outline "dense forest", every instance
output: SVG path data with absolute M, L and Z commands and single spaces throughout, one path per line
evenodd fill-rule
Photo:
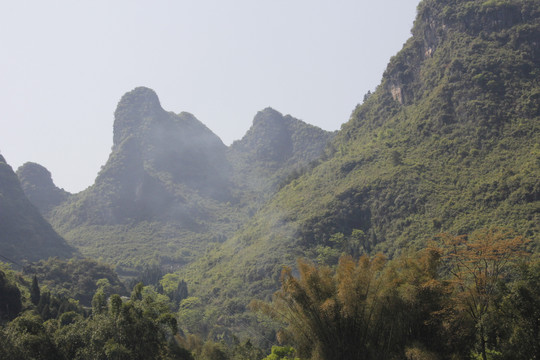
M 15 172 L 0 155 L 0 255 L 5 263 L 0 263 L 0 359 L 258 359 L 262 360 L 297 359 L 540 359 L 540 4 L 534 0 L 422 0 L 418 6 L 411 37 L 390 61 L 378 88 L 366 94 L 339 131 L 330 133 L 268 107 L 257 113 L 247 134 L 228 147 L 191 113 L 164 111 L 154 90 L 138 87 L 122 96 L 114 114 L 112 152 L 90 188 L 73 195 L 55 186 L 49 171 L 39 164 L 27 162 Z
M 295 346 L 273 346 L 268 356 L 249 339 L 242 341 L 235 337 L 216 341 L 204 337 L 204 305 L 199 298 L 190 296 L 185 282 L 172 274 L 163 275 L 158 268 L 147 268 L 136 282 L 129 297 L 119 295 L 125 292 L 110 268 L 87 260 L 71 260 L 66 264 L 52 259 L 18 273 L 5 266 L 0 271 L 0 315 L 4 325 L 0 339 L 0 357 L 8 359 L 266 359 L 402 359 L 536 359 L 540 351 L 540 260 L 527 261 L 527 240 L 505 229 L 477 231 L 469 236 L 440 235 L 422 251 L 412 251 L 390 260 L 381 254 L 371 257 L 363 255 L 357 259 L 350 255 L 341 255 L 337 266 L 318 266 L 306 260 L 298 260 L 298 275 L 290 268 L 283 268 L 280 288 L 269 302 L 255 300 L 249 305 L 253 311 L 283 326 L 275 336 L 279 342 Z M 64 280 L 73 288 L 70 293 L 79 293 L 80 301 L 41 284 L 39 279 L 57 284 Z M 90 304 L 85 298 L 88 285 L 96 285 Z M 107 276 L 94 282 L 81 280 L 75 285 L 79 273 L 91 279 Z

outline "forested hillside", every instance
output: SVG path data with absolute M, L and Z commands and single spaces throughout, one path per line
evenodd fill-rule
M 411 248 L 420 249 L 438 233 L 468 234 L 478 229 L 496 226 L 509 228 L 530 239 L 529 251 L 536 252 L 539 244 L 540 176 L 540 76 L 540 8 L 535 1 L 428 1 L 420 3 L 411 37 L 397 55 L 391 59 L 380 84 L 354 112 L 327 148 L 324 160 L 284 187 L 235 236 L 182 272 L 184 278 L 190 279 L 194 292 L 218 308 L 226 304 L 232 309 L 227 321 L 221 317 L 223 323 L 231 325 L 249 321 L 242 313 L 251 297 L 269 298 L 277 286 L 283 264 L 293 265 L 297 257 L 308 257 L 322 264 L 334 265 L 342 252 L 356 256 L 381 252 L 391 257 Z
M 53 185 L 49 171 L 36 164 L 27 164 L 17 171 L 26 193 L 62 236 L 90 260 L 42 260 L 26 266 L 21 274 L 0 263 L 0 358 L 73 359 L 262 359 L 266 360 L 421 359 L 535 359 L 540 357 L 540 22 L 540 3 L 535 0 L 421 0 L 411 37 L 390 61 L 378 87 L 366 95 L 337 133 L 329 133 L 268 107 L 258 113 L 245 136 L 228 147 L 191 114 L 164 111 L 155 92 L 141 86 L 122 96 L 115 113 L 112 152 L 92 186 L 80 193 L 69 195 Z M 74 252 L 29 203 L 14 172 L 0 155 L 0 253 L 19 261 L 72 256 Z M 113 270 L 129 280 L 128 293 Z

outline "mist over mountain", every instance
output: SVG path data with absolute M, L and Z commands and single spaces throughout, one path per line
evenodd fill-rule
M 184 112 L 177 114 L 163 110 L 155 91 L 141 86 L 125 94 L 118 103 L 113 128 L 113 146 L 108 160 L 101 170 L 92 186 L 59 202 L 42 204 L 55 193 L 51 180 L 43 187 L 45 181 L 30 173 L 38 172 L 44 177 L 50 177 L 46 169 L 33 166 L 21 168 L 20 175 L 32 196 L 57 230 L 86 255 L 99 257 L 125 268 L 133 268 L 149 262 L 178 266 L 197 258 L 199 252 L 210 244 L 222 242 L 236 231 L 277 188 L 292 171 L 301 169 L 317 158 L 332 134 L 271 109 L 266 109 L 255 116 L 253 125 L 244 138 L 227 148 L 217 136 L 191 114 Z
M 267 350 L 278 340 L 295 342 L 300 357 L 317 359 L 464 358 L 532 358 L 538 351 L 537 311 L 540 307 L 539 279 L 540 206 L 540 5 L 535 0 L 422 0 L 410 38 L 389 63 L 376 91 L 367 93 L 338 132 L 330 133 L 268 107 L 257 113 L 246 135 L 228 147 L 192 114 L 164 111 L 154 90 L 139 86 L 122 96 L 114 114 L 112 152 L 90 188 L 72 195 L 56 187 L 47 168 L 28 162 L 15 173 L 0 155 L 0 254 L 19 261 L 72 256 L 76 251 L 99 261 L 49 260 L 28 267 L 54 288 L 61 289 L 57 282 L 73 283 L 69 290 L 92 307 L 92 317 L 77 307 L 43 327 L 57 347 L 71 355 L 75 353 L 69 339 L 81 329 L 79 349 L 133 358 L 135 346 L 154 346 L 152 354 L 174 353 L 182 358 L 263 358 L 259 345 Z M 35 299 L 37 285 L 0 271 L 0 285 L 15 295 L 17 285 Z M 123 291 L 118 276 L 101 260 L 113 265 L 117 273 L 135 283 L 130 301 L 107 293 L 113 284 Z M 257 308 L 289 328 L 278 334 L 276 324 L 252 312 Z M 271 359 L 280 351 L 296 358 L 292 348 L 272 348 Z M 165 342 L 179 334 L 177 325 L 182 328 L 185 342 Z M 48 309 L 34 322 L 53 318 Z M 0 338 L 1 344 L 16 344 L 16 340 Z M 33 299 L 29 309 L 44 307 Z M 3 333 L 16 334 L 19 330 L 7 327 Z M 342 343 L 358 352 L 351 356 Z M 23 309 L 19 291 L 18 308 Z
M 216 136 L 192 115 L 187 113 L 175 114 L 167 112 L 161 108 L 157 95 L 152 90 L 145 88 L 137 88 L 122 97 L 115 112 L 113 146 L 109 159 L 98 175 L 93 186 L 76 196 L 75 215 L 70 212 L 67 216 L 72 217 L 69 221 L 94 225 L 119 224 L 147 221 L 172 219 L 188 224 L 192 222 L 191 216 L 200 211 L 195 203 L 186 199 L 186 192 L 192 192 L 211 201 L 223 202 L 230 199 L 229 171 L 225 155 L 226 146 Z
M 63 238 L 56 233 L 51 226 L 43 217 L 38 210 L 27 198 L 15 173 L 7 163 L 4 157 L 0 154 L 0 254 L 4 257 L 2 261 L 9 259 L 19 262 L 25 260 L 34 261 L 55 256 L 64 258 L 73 256 L 77 254 L 76 250 L 70 247 Z
M 121 156 L 131 156 L 132 161 L 140 161 L 146 172 L 158 178 L 175 183 L 181 183 L 205 196 L 221 200 L 229 200 L 229 168 L 225 156 L 226 147 L 217 136 L 191 114 L 184 112 L 177 115 L 163 110 L 154 91 L 147 88 L 140 87 L 124 95 L 120 101 L 115 112 L 113 147 L 110 159 L 96 180 L 96 182 L 106 181 L 109 169 L 114 168 L 114 157 Z

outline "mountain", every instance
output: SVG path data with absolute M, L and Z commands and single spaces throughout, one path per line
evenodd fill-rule
M 425 0 L 420 3 L 410 38 L 399 53 L 391 59 L 380 84 L 353 113 L 330 143 L 321 162 L 281 188 L 241 230 L 203 258 L 181 271 L 192 291 L 217 309 L 226 305 L 231 311 L 207 322 L 217 330 L 234 328 L 235 333 L 244 331 L 246 322 L 257 323 L 245 311 L 248 302 L 254 297 L 269 299 L 278 286 L 282 265 L 294 265 L 297 257 L 307 257 L 324 264 L 334 265 L 342 251 L 355 254 L 382 252 L 391 257 L 412 248 L 420 248 L 440 232 L 466 234 L 478 229 L 496 226 L 507 227 L 531 240 L 530 251 L 537 252 L 540 239 L 540 132 L 540 4 L 536 1 L 489 1 Z
M 18 177 L 24 192 L 32 204 L 34 204 L 44 216 L 47 216 L 50 211 L 55 207 L 66 201 L 71 194 L 66 191 L 55 186 L 52 179 L 51 174 L 46 168 L 41 165 L 31 162 L 27 162 L 18 168 L 16 173 Z
M 28 200 L 23 191 L 17 176 L 1 154 L 0 157 L 0 255 L 2 255 L 2 261 L 7 260 L 19 262 L 28 261 L 35 261 L 52 257 L 70 257 L 76 254 L 75 250 L 68 245 L 63 238 L 59 236 L 42 216 L 36 207 Z
M 252 125 L 242 139 L 234 142 L 228 149 L 228 158 L 232 164 L 235 183 L 241 186 L 243 192 L 261 200 L 257 204 L 265 200 L 278 189 L 280 185 L 298 175 L 305 168 L 312 165 L 323 153 L 324 148 L 334 134 L 308 124 L 289 115 L 284 116 L 273 108 L 266 108 L 255 115 Z
M 227 148 L 218 137 L 192 115 L 187 113 L 176 114 L 163 110 L 154 91 L 142 86 L 125 94 L 118 103 L 113 128 L 113 146 L 108 161 L 102 168 L 93 185 L 81 192 L 70 197 L 68 201 L 53 210 L 49 218 L 54 227 L 72 244 L 78 247 L 83 254 L 119 265 L 117 269 L 141 267 L 150 263 L 182 264 L 190 260 L 193 255 L 210 243 L 217 241 L 234 230 L 236 225 L 245 215 L 234 206 L 233 187 L 230 180 L 230 168 L 225 155 Z
M 107 163 L 103 166 L 93 185 L 82 192 L 74 195 L 48 213 L 48 217 L 55 228 L 72 244 L 78 247 L 84 255 L 101 259 L 117 265 L 120 272 L 140 269 L 146 264 L 155 263 L 175 268 L 198 258 L 207 247 L 220 243 L 233 234 L 249 217 L 258 206 L 250 195 L 259 190 L 273 191 L 278 181 L 290 170 L 304 166 L 317 157 L 329 137 L 329 133 L 268 109 L 256 116 L 253 127 L 244 139 L 227 148 L 217 136 L 191 114 L 184 112 L 177 114 L 163 110 L 155 91 L 140 87 L 124 94 L 117 106 L 113 128 L 113 147 Z M 282 136 L 290 145 L 279 159 L 267 158 L 274 144 Z M 261 170 L 269 163 L 273 166 L 267 171 Z M 265 186 L 253 187 L 249 183 L 261 183 Z M 280 132 L 272 133 L 277 126 Z M 250 164 L 243 164 L 245 158 Z
M 194 204 L 183 196 L 188 190 L 205 198 L 218 201 L 230 200 L 227 162 L 224 154 L 227 149 L 220 139 L 189 113 L 173 114 L 162 109 L 156 94 L 152 90 L 145 88 L 137 88 L 122 97 L 115 112 L 113 147 L 109 159 L 100 172 L 93 186 L 78 196 L 75 212 L 79 213 L 73 221 L 94 225 L 127 224 L 144 220 L 150 221 L 155 220 L 172 219 L 186 223 L 191 223 L 190 215 L 197 211 Z M 92 202 L 92 206 L 85 206 L 85 202 Z

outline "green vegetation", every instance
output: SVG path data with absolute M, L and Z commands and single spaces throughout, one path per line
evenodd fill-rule
M 272 346 L 271 354 L 264 358 L 263 360 L 300 360 L 294 356 L 295 351 L 292 347 L 288 346 Z
M 135 288 L 129 300 L 124 300 L 118 295 L 113 295 L 105 302 L 97 300 L 102 295 L 101 288 L 96 293 L 93 303 L 92 314 L 87 316 L 79 311 L 70 310 L 60 312 L 53 317 L 45 317 L 37 313 L 38 308 L 27 303 L 27 309 L 0 329 L 0 357 L 7 359 L 165 359 L 193 359 L 189 352 L 180 346 L 174 336 L 178 333 L 176 320 L 169 310 L 166 302 L 159 298 L 151 291 L 140 286 Z
M 35 274 L 34 277 L 39 284 L 47 291 L 59 296 L 70 297 L 78 301 L 85 306 L 90 306 L 92 298 L 98 287 L 98 281 L 106 281 L 108 294 L 114 293 L 123 295 L 127 294 L 123 284 L 120 281 L 117 275 L 110 266 L 90 259 L 71 259 L 67 261 L 51 258 L 50 259 L 41 261 L 27 265 L 24 269 L 24 274 Z M 35 288 L 34 281 L 32 287 Z
M 46 211 L 55 228 L 85 255 L 113 264 L 120 275 L 135 278 L 131 299 L 123 298 L 117 276 L 100 262 L 53 259 L 29 266 L 37 275 L 31 279 L 4 268 L 0 274 L 1 357 L 28 358 L 102 358 L 259 359 L 374 359 L 530 359 L 539 357 L 540 265 L 538 258 L 540 231 L 540 4 L 533 0 L 425 0 L 420 3 L 411 38 L 389 64 L 378 89 L 366 95 L 339 132 L 333 135 L 267 108 L 259 113 L 245 137 L 228 148 L 191 114 L 164 112 L 154 92 L 140 87 L 123 96 L 115 114 L 113 151 L 93 186 Z M 0 254 L 33 260 L 72 253 L 26 200 L 10 167 L 0 159 Z
M 500 359 L 531 359 L 538 355 L 540 334 L 534 315 L 540 308 L 540 297 L 538 291 L 538 258 L 531 264 L 522 263 L 525 243 L 521 237 L 514 237 L 502 230 L 478 232 L 468 237 L 443 235 L 440 248 L 432 247 L 421 252 L 403 255 L 389 262 L 381 254 L 369 259 L 365 254 L 357 262 L 349 256 L 342 256 L 335 271 L 327 266 L 317 267 L 304 261 L 298 262 L 299 276 L 294 276 L 290 267 L 283 270 L 281 290 L 274 295 L 272 303 L 255 302 L 253 307 L 283 322 L 286 326 L 277 337 L 284 343 L 293 343 L 302 357 L 313 359 L 365 359 L 396 358 L 411 359 L 490 358 L 487 354 L 498 354 Z M 527 333 L 523 332 L 523 321 L 531 321 L 531 315 L 534 319 Z M 515 346 L 523 346 L 517 358 Z M 514 290 L 519 287 L 522 295 L 518 295 Z M 528 310 L 534 310 L 533 314 L 523 313 Z M 517 295 L 521 301 L 513 302 Z M 509 316 L 517 316 L 511 321 Z
M 410 251 L 390 261 L 380 254 L 370 258 L 364 254 L 357 260 L 344 254 L 336 267 L 314 265 L 305 259 L 298 262 L 299 276 L 290 268 L 284 268 L 281 278 L 282 286 L 274 295 L 271 302 L 253 301 L 250 308 L 270 316 L 282 326 L 273 341 L 282 343 L 265 353 L 247 340 L 240 342 L 236 336 L 219 340 L 202 340 L 213 335 L 206 326 L 205 317 L 209 314 L 204 301 L 196 297 L 183 298 L 176 313 L 173 298 L 158 292 L 155 288 L 173 288 L 178 279 L 169 273 L 155 286 L 134 285 L 130 298 L 113 294 L 108 279 L 99 279 L 91 303 L 91 309 L 84 309 L 73 298 L 53 296 L 37 285 L 36 277 L 27 277 L 4 266 L 0 272 L 0 358 L 20 359 L 182 359 L 206 360 L 297 359 L 374 359 L 387 358 L 410 359 L 531 359 L 538 355 L 540 340 L 538 317 L 540 310 L 540 260 L 525 251 L 527 242 L 521 237 L 500 229 L 475 232 L 469 236 L 443 234 L 427 249 L 417 252 Z M 150 267 L 145 272 L 144 278 L 153 279 L 157 272 Z
M 154 287 L 139 283 L 134 286 L 129 298 L 112 293 L 113 288 L 105 278 L 97 281 L 97 289 L 93 295 L 90 309 L 79 306 L 78 301 L 71 298 L 61 298 L 46 291 L 44 287 L 40 289 L 35 276 L 31 278 L 13 271 L 0 263 L 0 359 L 44 359 L 133 359 L 242 360 L 261 359 L 265 354 L 248 341 L 240 342 L 236 339 L 227 346 L 223 342 L 204 341 L 196 335 L 183 335 L 173 309 L 172 299 L 155 291 Z M 35 296 L 39 297 L 38 306 L 34 300 Z M 51 268 L 44 265 L 40 267 Z
M 254 324 L 257 320 L 244 310 L 252 298 L 268 299 L 278 286 L 282 265 L 293 266 L 298 256 L 333 265 L 341 253 L 373 254 L 380 252 L 391 258 L 411 248 L 418 250 L 439 233 L 465 234 L 484 227 L 502 226 L 511 228 L 530 239 L 529 250 L 536 253 L 540 240 L 540 147 L 538 125 L 540 121 L 540 49 L 534 39 L 540 38 L 540 9 L 537 2 L 525 1 L 485 4 L 481 1 L 423 1 L 420 6 L 412 37 L 390 62 L 380 85 L 353 113 L 351 118 L 333 138 L 319 162 L 278 191 L 235 235 L 182 270 L 180 275 L 187 280 L 191 295 L 207 300 L 209 309 L 232 303 L 235 310 L 219 317 L 235 331 L 244 332 L 245 324 Z M 209 316 L 209 324 L 215 324 L 217 319 Z
M 13 318 L 21 311 L 22 307 L 21 297 L 21 293 L 17 286 L 13 282 L 9 280 L 4 272 L 0 270 L 0 320 L 9 320 Z

